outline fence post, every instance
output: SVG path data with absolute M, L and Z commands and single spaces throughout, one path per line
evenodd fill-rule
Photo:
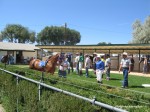
M 92 104 L 95 105 L 96 97 L 94 95 Z
M 43 81 L 44 76 L 43 78 L 44 74 L 44 72 L 42 72 L 42 73 L 39 85 L 38 90 L 39 97 L 39 101 L 40 101 L 41 93 L 41 84 Z
M 17 81 L 17 90 L 18 90 L 19 78 L 18 76 L 16 77 Z M 19 112 L 18 109 L 18 105 L 19 103 L 18 98 L 18 94 L 17 96 L 17 112 Z M 17 93 L 18 93 L 18 92 L 17 91 Z
M 5 69 L 6 67 L 6 62 L 5 64 Z

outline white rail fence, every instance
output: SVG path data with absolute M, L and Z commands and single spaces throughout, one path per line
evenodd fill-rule
M 61 89 L 48 85 L 42 82 L 42 80 L 38 81 L 25 77 L 15 73 L 9 71 L 4 69 L 0 68 L 0 70 L 5 72 L 14 76 L 16 76 L 17 81 L 17 85 L 19 84 L 18 82 L 19 78 L 20 78 L 25 80 L 39 85 L 38 88 L 38 97 L 40 101 L 41 99 L 40 100 L 41 94 L 41 90 L 42 92 L 41 88 L 42 86 L 48 88 L 48 89 L 52 89 L 52 90 L 66 94 L 70 96 L 71 96 L 84 100 L 93 104 L 93 105 L 97 105 L 104 108 L 108 109 L 112 111 L 121 112 L 127 112 L 127 111 L 120 108 L 119 108 L 106 104 L 96 101 L 96 100 L 95 98 L 91 99 L 87 98 L 86 97 L 75 94 Z

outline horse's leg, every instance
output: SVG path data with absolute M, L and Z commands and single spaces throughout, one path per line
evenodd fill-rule
M 6 67 L 6 62 L 5 64 L 5 69 Z

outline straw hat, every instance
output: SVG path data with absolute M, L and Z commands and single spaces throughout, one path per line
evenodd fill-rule
M 122 55 L 127 55 L 125 56 L 129 55 L 125 52 L 124 51 Z
M 97 55 L 96 51 L 95 53 L 94 51 L 93 55 Z

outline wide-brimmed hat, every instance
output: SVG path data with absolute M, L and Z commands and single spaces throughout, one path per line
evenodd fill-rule
M 124 51 L 122 55 L 127 55 L 125 56 L 129 55 L 125 52 Z
M 87 54 L 85 54 L 85 56 L 90 56 Z
M 101 56 L 99 55 L 95 56 L 98 58 L 101 58 Z
M 95 52 L 92 54 L 97 55 L 97 53 Z

